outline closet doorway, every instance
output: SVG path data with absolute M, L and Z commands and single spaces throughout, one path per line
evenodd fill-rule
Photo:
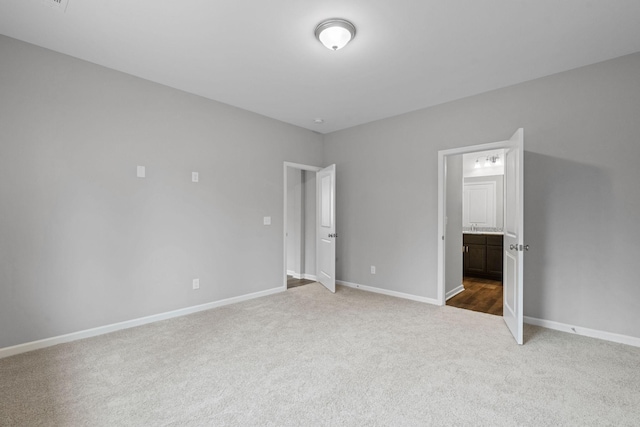
M 285 262 L 286 284 L 287 289 L 315 282 L 317 280 L 316 271 L 316 174 L 319 169 L 311 166 L 292 164 L 285 164 L 285 247 L 284 258 Z
M 335 263 L 336 239 L 336 164 L 322 168 L 288 162 L 284 162 L 284 177 L 283 278 L 283 287 L 287 290 L 288 272 L 294 277 L 316 281 L 326 287 L 331 293 L 336 293 L 335 273 L 336 267 Z

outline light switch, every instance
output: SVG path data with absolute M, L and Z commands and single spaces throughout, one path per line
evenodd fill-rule
M 271 225 L 271 217 L 269 216 L 265 216 L 263 219 L 263 224 L 266 225 Z
M 146 174 L 145 166 L 142 166 L 138 165 L 137 168 L 137 177 L 140 178 L 145 178 Z
M 199 182 L 199 173 L 197 172 L 192 172 L 192 182 Z

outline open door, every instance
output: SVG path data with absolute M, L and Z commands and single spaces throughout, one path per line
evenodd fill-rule
M 504 230 L 503 307 L 503 318 L 518 344 L 523 344 L 523 252 L 525 250 L 523 228 L 524 219 L 523 186 L 523 159 L 524 155 L 523 142 L 523 129 L 521 128 L 511 137 L 505 150 L 505 182 Z
M 316 257 L 317 280 L 330 290 L 331 292 L 335 292 L 335 240 L 336 236 L 335 219 L 335 183 L 336 169 L 335 164 L 317 172 L 316 178 L 317 192 L 317 233 L 316 240 L 317 244 Z

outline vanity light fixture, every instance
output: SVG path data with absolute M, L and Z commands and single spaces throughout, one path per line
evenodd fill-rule
M 485 159 L 484 164 L 481 163 L 479 158 L 475 161 L 474 168 L 489 167 L 494 166 L 498 166 L 502 164 L 502 162 L 499 156 L 497 155 L 493 155 L 495 156 L 487 156 Z
M 350 22 L 346 20 L 337 18 L 324 21 L 317 25 L 315 32 L 316 38 L 327 48 L 335 51 L 344 47 L 355 37 L 356 31 L 355 26 Z

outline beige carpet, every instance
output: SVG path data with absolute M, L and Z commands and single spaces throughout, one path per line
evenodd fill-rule
M 341 287 L 334 296 L 316 283 L 259 299 L 7 358 L 0 360 L 0 426 L 150 426 L 173 425 L 301 426 L 324 425 L 339 426 L 484 425 L 491 426 L 640 425 L 640 349 L 534 327 L 526 327 L 526 345 L 517 347 L 500 317 L 448 307 L 437 307 Z

